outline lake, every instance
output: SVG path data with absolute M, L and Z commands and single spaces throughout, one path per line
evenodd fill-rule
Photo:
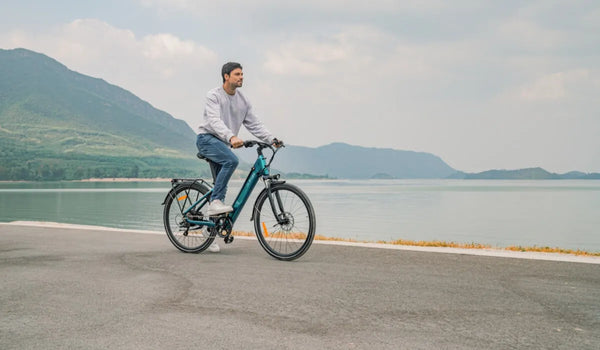
M 478 243 L 501 247 L 512 245 L 557 247 L 600 252 L 600 180 L 363 180 L 289 180 L 304 190 L 311 199 L 317 215 L 317 235 L 372 241 L 413 240 L 438 240 L 462 243 Z M 161 203 L 170 187 L 170 182 L 40 182 L 36 183 L 0 183 L 0 221 L 5 222 L 17 220 L 46 221 L 159 231 L 163 231 Z M 236 230 L 253 231 L 250 219 L 251 209 L 254 198 L 250 198 L 235 226 Z M 230 185 L 226 202 L 231 203 L 243 182 L 234 180 Z M 255 198 L 262 186 L 260 182 L 254 192 Z

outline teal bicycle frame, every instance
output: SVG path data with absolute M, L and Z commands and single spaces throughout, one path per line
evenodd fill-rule
M 255 163 L 238 194 L 232 206 L 234 210 L 227 215 L 231 220 L 232 226 L 238 217 L 260 178 L 260 177 L 267 178 L 270 174 L 265 157 L 260 153 Z M 187 209 L 183 213 L 187 222 L 196 225 L 201 225 L 209 227 L 215 227 L 216 223 L 212 221 L 198 221 L 187 218 L 186 214 L 199 205 L 205 205 L 213 190 L 211 187 L 210 189 L 204 196 L 194 203 Z

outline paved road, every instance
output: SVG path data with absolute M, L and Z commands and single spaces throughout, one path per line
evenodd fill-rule
M 218 254 L 183 254 L 175 250 L 164 235 L 0 225 L 0 349 L 372 349 L 600 349 L 600 265 L 348 247 L 315 244 L 306 255 L 296 262 L 281 262 L 268 257 L 256 241 L 238 240 Z

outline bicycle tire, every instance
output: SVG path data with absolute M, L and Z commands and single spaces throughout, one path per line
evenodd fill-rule
M 302 190 L 294 185 L 284 183 L 274 185 L 270 188 L 274 198 L 278 195 L 283 206 L 283 217 L 286 224 L 280 224 L 273 212 L 267 189 L 263 190 L 257 198 L 253 214 L 254 227 L 258 240 L 262 247 L 268 254 L 277 259 L 287 261 L 295 260 L 303 255 L 310 247 L 314 238 L 316 225 L 315 213 L 310 200 Z
M 163 214 L 163 219 L 165 230 L 169 239 L 173 245 L 181 251 L 187 253 L 200 253 L 209 247 L 215 239 L 216 232 L 205 227 L 188 224 L 184 219 L 183 212 L 208 192 L 208 188 L 200 183 L 191 182 L 193 183 L 182 184 L 173 189 L 169 194 L 165 202 Z

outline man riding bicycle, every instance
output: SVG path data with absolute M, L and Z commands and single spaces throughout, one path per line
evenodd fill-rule
M 229 62 L 223 65 L 221 73 L 223 84 L 207 93 L 207 99 L 205 107 L 203 123 L 199 126 L 196 144 L 200 154 L 215 164 L 215 183 L 206 215 L 215 216 L 233 211 L 232 207 L 224 204 L 228 183 L 239 162 L 237 156 L 229 149 L 243 147 L 244 141 L 237 136 L 240 129 L 243 124 L 249 132 L 262 141 L 278 146 L 282 144 L 268 131 L 260 120 L 254 115 L 251 104 L 245 96 L 238 90 L 243 85 L 243 75 L 242 66 L 235 62 Z M 211 249 L 218 251 L 218 247 Z

